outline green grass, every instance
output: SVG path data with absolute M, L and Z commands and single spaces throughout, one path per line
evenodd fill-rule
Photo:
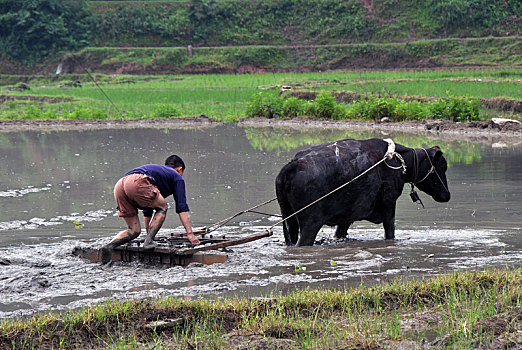
M 306 73 L 226 74 L 159 76 L 134 76 L 126 75 L 112 76 L 96 74 L 95 78 L 101 88 L 116 106 L 112 105 L 103 93 L 86 75 L 64 76 L 62 80 L 56 80 L 57 76 L 19 77 L 19 81 L 25 81 L 31 90 L 13 91 L 8 87 L 15 85 L 16 76 L 0 76 L 0 83 L 9 85 L 0 88 L 0 95 L 9 95 L 27 98 L 73 98 L 74 102 L 51 103 L 45 102 L 7 101 L 0 104 L 0 119 L 25 119 L 118 118 L 122 116 L 133 118 L 140 117 L 158 117 L 158 109 L 168 106 L 178 111 L 180 116 L 197 116 L 203 114 L 219 120 L 233 120 L 245 116 L 248 102 L 253 95 L 262 90 L 287 85 L 292 86 L 292 90 L 317 91 L 343 90 L 352 92 L 426 97 L 437 98 L 452 96 L 461 96 L 469 98 L 503 98 L 520 101 L 522 97 L 521 81 L 522 71 L 517 70 L 465 71 L 425 71 L 351 72 Z M 82 80 L 82 88 L 69 87 L 71 80 Z
M 512 348 L 522 345 L 519 332 L 522 306 L 522 268 L 475 272 L 457 272 L 424 280 L 396 280 L 378 285 L 345 290 L 323 290 L 309 289 L 253 299 L 230 298 L 186 300 L 177 298 L 123 301 L 110 301 L 80 310 L 63 313 L 38 314 L 27 320 L 2 320 L 0 324 L 0 347 L 5 348 L 160 348 L 181 348 L 226 349 L 236 346 L 296 349 L 320 349 L 394 347 L 405 345 L 415 348 L 424 346 L 462 349 L 507 347 Z M 162 325 L 156 321 L 171 322 Z

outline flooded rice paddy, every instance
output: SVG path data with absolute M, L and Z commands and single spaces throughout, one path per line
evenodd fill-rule
M 126 129 L 71 131 L 29 131 L 0 133 L 0 199 L 2 215 L 0 222 L 0 318 L 28 315 L 37 311 L 77 308 L 109 298 L 134 298 L 163 296 L 210 297 L 225 295 L 257 296 L 309 287 L 341 288 L 390 280 L 396 277 L 421 277 L 462 269 L 480 270 L 494 267 L 519 266 L 522 259 L 521 223 L 522 219 L 522 143 L 509 142 L 499 137 L 482 137 L 473 141 L 453 140 L 433 135 L 321 129 L 299 131 L 267 128 L 241 128 L 231 124 L 213 127 L 188 129 Z M 398 201 L 396 241 L 384 241 L 382 227 L 366 222 L 356 222 L 349 231 L 349 239 L 335 241 L 332 228 L 323 228 L 314 247 L 285 247 L 281 227 L 275 227 L 274 236 L 232 248 L 226 263 L 209 266 L 193 264 L 188 267 L 155 268 L 135 263 L 106 266 L 81 260 L 70 253 L 77 245 L 96 246 L 108 242 L 125 224 L 116 214 L 112 190 L 119 177 L 135 166 L 148 163 L 162 163 L 167 156 L 174 153 L 183 157 L 187 165 L 185 176 L 192 221 L 195 228 L 207 226 L 242 210 L 275 197 L 274 180 L 279 170 L 299 150 L 308 145 L 344 138 L 392 137 L 396 142 L 412 147 L 440 145 L 450 164 L 447 175 L 452 197 L 450 203 L 438 204 L 421 192 L 425 210 L 411 202 L 406 192 Z M 278 220 L 278 207 L 274 202 L 261 209 L 268 215 L 246 214 L 219 230 L 219 234 L 235 237 L 261 232 Z M 177 215 L 171 209 L 160 235 L 182 231 Z

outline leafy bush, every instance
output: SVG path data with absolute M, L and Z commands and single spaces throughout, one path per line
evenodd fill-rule
M 383 97 L 381 98 L 375 98 L 370 105 L 368 110 L 369 118 L 373 120 L 379 120 L 383 118 L 388 118 L 393 121 L 398 120 L 396 111 L 398 103 L 396 98 L 389 98 Z
M 289 96 L 291 97 L 286 98 L 283 103 L 283 111 L 285 116 L 290 117 L 297 117 L 305 114 L 305 105 L 304 101 L 297 98 L 293 96 Z
M 329 92 L 320 93 L 313 101 L 302 100 L 292 96 L 286 98 L 260 92 L 252 96 L 247 108 L 247 117 L 271 118 L 309 116 L 324 119 L 340 119 L 379 120 L 386 117 L 393 121 L 412 120 L 422 120 L 427 118 L 444 119 L 455 121 L 470 121 L 479 119 L 479 100 L 452 96 L 448 98 L 425 103 L 417 101 L 408 101 L 400 100 L 396 97 L 371 97 L 352 102 L 348 104 L 337 104 L 334 96 Z
M 166 118 L 177 117 L 181 116 L 182 112 L 173 105 L 169 104 L 162 104 L 154 107 L 153 116 L 153 117 L 158 118 Z
M 314 102 L 316 106 L 316 112 L 315 116 L 319 118 L 328 119 L 334 119 L 336 112 L 337 103 L 335 99 L 330 92 L 324 92 L 319 94 L 316 98 Z
M 428 2 L 429 11 L 432 17 L 438 21 L 446 32 L 456 30 L 476 27 L 483 28 L 491 28 L 495 25 L 500 22 L 501 18 L 505 18 L 506 12 L 505 4 L 497 4 L 491 1 L 485 0 L 432 0 Z
M 97 108 L 95 108 L 88 106 L 78 105 L 74 107 L 74 108 L 69 114 L 67 117 L 69 119 L 83 119 L 87 120 L 92 119 L 106 119 L 107 115 L 105 111 L 101 109 Z
M 411 101 L 407 102 L 402 100 L 396 105 L 396 109 L 395 111 L 397 120 L 421 120 L 426 119 L 427 115 L 426 109 L 421 102 L 417 101 Z
M 456 122 L 478 120 L 479 118 L 479 101 L 476 99 L 468 99 L 460 97 L 451 96 L 450 98 L 436 100 L 430 103 L 428 109 L 431 117 L 435 119 L 447 119 Z
M 65 50 L 74 50 L 86 46 L 90 40 L 93 23 L 93 16 L 83 0 L 73 1 L 47 0 L 1 0 L 0 5 L 0 43 L 3 47 L 3 51 L 13 58 L 24 61 L 30 61 Z
M 284 116 L 283 104 L 284 104 L 283 98 L 275 96 L 273 93 L 268 94 L 264 94 L 260 92 L 260 93 L 253 95 L 247 105 L 247 109 L 246 113 L 248 117 L 273 118 L 279 118 Z

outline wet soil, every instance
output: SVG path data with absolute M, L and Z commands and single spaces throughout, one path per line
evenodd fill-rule
M 277 127 L 287 127 L 295 129 L 318 128 L 338 128 L 359 130 L 366 129 L 375 129 L 385 131 L 398 131 L 418 133 L 419 132 L 432 132 L 457 135 L 510 135 L 518 137 L 522 136 L 522 124 L 515 122 L 511 122 L 501 126 L 497 125 L 490 120 L 480 122 L 476 121 L 470 122 L 454 122 L 446 120 L 434 120 L 393 122 L 339 121 L 328 121 L 304 118 L 282 119 L 242 118 L 239 122 L 239 126 L 252 127 L 270 126 Z
M 57 97 L 35 96 L 24 96 L 4 95 L 0 95 L 0 103 L 3 103 L 7 101 L 25 101 L 38 102 L 53 103 L 57 103 L 70 102 L 75 100 L 73 98 L 63 97 Z
M 220 122 L 205 116 L 197 117 L 175 118 L 161 118 L 127 119 L 91 120 L 0 120 L 0 131 L 17 131 L 40 130 L 60 130 L 64 131 L 71 130 L 115 129 L 153 128 L 188 128 L 209 126 L 222 124 Z
M 235 247 L 228 254 L 228 262 L 209 266 L 194 264 L 189 267 L 153 268 L 140 264 L 105 266 L 80 260 L 70 253 L 79 245 L 102 246 L 122 227 L 122 221 L 115 213 L 112 190 L 115 181 L 131 166 L 151 161 L 151 150 L 161 155 L 174 151 L 186 155 L 189 192 L 193 226 L 208 226 L 223 218 L 273 196 L 274 176 L 295 152 L 296 148 L 274 150 L 258 147 L 257 141 L 275 128 L 258 129 L 267 132 L 254 139 L 249 129 L 198 118 L 183 123 L 183 119 L 170 119 L 168 128 L 161 120 L 156 124 L 145 124 L 156 120 L 139 120 L 135 126 L 121 127 L 98 125 L 92 130 L 82 124 L 74 125 L 66 132 L 27 131 L 1 133 L 4 180 L 0 194 L 7 222 L 0 222 L 0 318 L 23 317 L 50 310 L 72 310 L 106 300 L 155 297 L 209 298 L 224 295 L 253 297 L 311 287 L 350 288 L 363 282 L 370 285 L 392 280 L 397 277 L 412 278 L 434 275 L 460 269 L 487 269 L 497 266 L 518 266 L 522 258 L 520 243 L 520 197 L 521 169 L 520 134 L 491 130 L 486 133 L 449 133 L 445 130 L 422 132 L 423 123 L 412 123 L 409 131 L 431 143 L 453 138 L 470 138 L 492 141 L 477 145 L 460 141 L 446 146 L 447 151 L 477 148 L 477 153 L 471 153 L 474 163 L 466 165 L 455 160 L 449 173 L 453 199 L 446 207 L 427 200 L 425 209 L 416 208 L 406 196 L 398 204 L 397 239 L 392 242 L 383 240 L 382 227 L 361 222 L 354 226 L 348 239 L 340 241 L 333 239 L 333 228 L 325 228 L 320 232 L 317 246 L 298 248 L 285 246 L 281 227 L 276 227 L 272 237 Z M 313 127 L 314 142 L 344 135 L 355 137 L 350 129 L 357 125 L 370 129 L 375 125 L 391 126 L 395 123 L 363 123 L 277 120 L 279 127 L 267 144 L 280 140 L 285 142 L 308 137 L 304 128 Z M 221 229 L 219 233 L 231 238 L 264 231 L 280 219 L 252 215 Z M 241 344 L 259 342 L 259 348 L 272 346 L 260 334 L 237 334 L 232 328 L 229 335 Z M 360 133 L 366 137 L 405 137 L 401 131 L 378 130 Z M 168 224 L 160 233 L 165 236 L 182 228 L 173 214 Z M 289 338 L 274 338 L 274 347 L 291 348 Z M 389 294 L 383 302 L 391 306 L 396 304 L 394 296 Z M 275 203 L 266 213 L 279 213 Z M 511 146 L 497 147 L 492 144 L 501 141 Z M 274 120 L 257 120 L 259 126 Z M 290 334 L 295 329 L 284 329 L 282 334 Z M 295 270 L 296 265 L 308 268 Z M 177 315 L 165 315 L 167 320 Z

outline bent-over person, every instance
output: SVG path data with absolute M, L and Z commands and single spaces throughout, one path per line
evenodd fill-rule
M 189 241 L 194 244 L 201 243 L 193 233 L 189 216 L 189 208 L 186 201 L 185 183 L 183 177 L 185 165 L 182 159 L 175 154 L 166 159 L 165 165 L 149 164 L 138 167 L 130 171 L 116 183 L 114 190 L 114 196 L 117 203 L 118 215 L 124 219 L 127 225 L 127 229 L 121 232 L 108 244 L 102 248 L 102 262 L 106 264 L 110 259 L 113 248 L 129 242 L 139 236 L 141 232 L 140 222 L 138 216 L 138 209 L 143 210 L 145 227 L 147 234 L 143 246 L 146 251 L 157 247 L 154 238 L 165 221 L 168 207 L 166 197 L 173 195 L 177 212 L 186 232 Z

